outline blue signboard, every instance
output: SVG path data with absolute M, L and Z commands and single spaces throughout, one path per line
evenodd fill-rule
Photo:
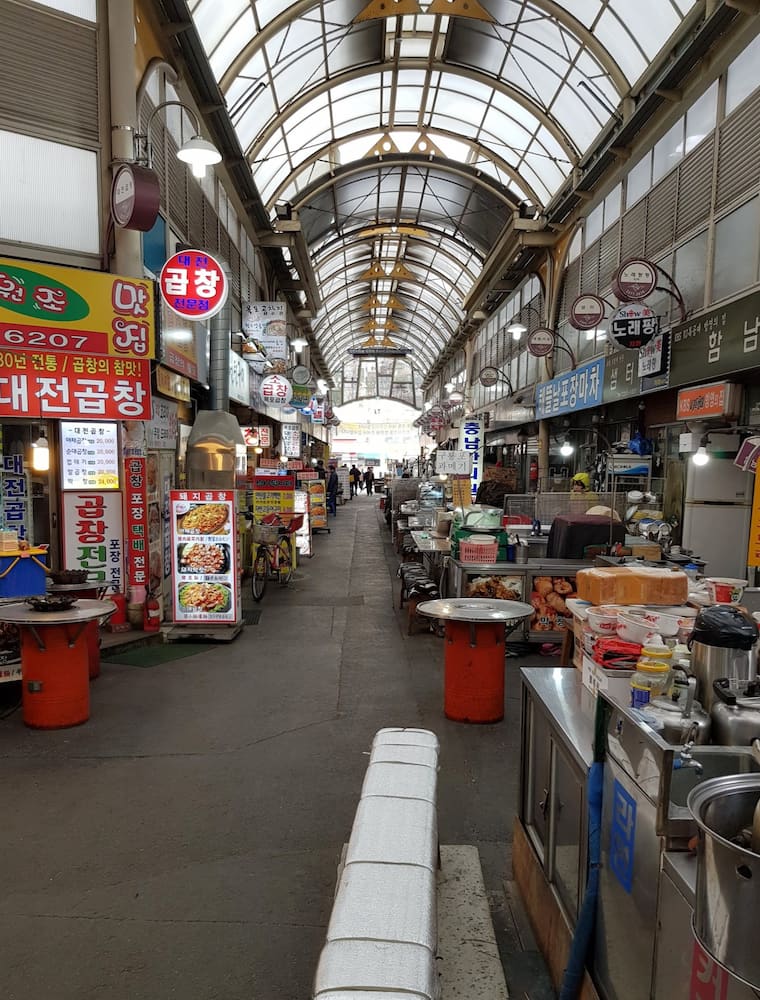
M 596 406 L 601 404 L 604 379 L 605 359 L 600 357 L 578 367 L 536 387 L 535 419 L 543 419 Z
M 636 802 L 619 781 L 615 780 L 613 789 L 612 818 L 609 853 L 611 870 L 627 893 L 631 892 L 633 883 L 634 851 L 636 824 Z

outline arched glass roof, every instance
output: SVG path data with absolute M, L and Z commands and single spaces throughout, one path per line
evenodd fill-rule
M 696 0 L 509 0 L 297 0 L 188 0 L 188 5 L 262 198 L 273 215 L 275 202 L 288 201 L 298 212 L 324 304 L 312 325 L 330 367 L 343 365 L 347 348 L 366 338 L 368 318 L 382 331 L 412 349 L 412 363 L 424 375 L 464 317 L 462 304 L 490 253 L 510 227 L 514 209 L 527 201 L 535 212 L 547 207 L 641 77 L 677 35 Z M 405 237 L 395 241 L 376 233 L 394 225 Z M 381 269 L 374 277 L 365 275 L 380 260 Z

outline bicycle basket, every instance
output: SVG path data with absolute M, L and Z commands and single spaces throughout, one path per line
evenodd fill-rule
M 252 527 L 252 538 L 254 542 L 266 544 L 276 544 L 279 534 L 279 526 L 276 524 L 268 524 L 254 523 Z

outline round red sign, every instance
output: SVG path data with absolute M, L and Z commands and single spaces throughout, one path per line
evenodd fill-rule
M 631 259 L 621 265 L 613 279 L 613 289 L 618 298 L 623 301 L 639 301 L 644 299 L 653 292 L 657 284 L 657 268 L 655 264 L 645 259 Z
M 594 294 L 587 293 L 579 296 L 574 300 L 570 310 L 570 323 L 576 330 L 587 330 L 596 328 L 605 317 L 605 303 L 600 297 Z
M 555 332 L 547 328 L 538 327 L 529 334 L 527 341 L 527 348 L 530 354 L 536 357 L 545 357 L 552 353 L 555 343 Z
M 218 313 L 225 303 L 228 293 L 228 282 L 221 264 L 212 256 L 200 250 L 188 249 L 173 255 L 163 266 L 159 281 L 162 298 L 173 312 L 189 320 L 202 320 Z

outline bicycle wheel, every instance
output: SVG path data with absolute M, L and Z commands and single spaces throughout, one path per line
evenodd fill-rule
M 278 543 L 278 561 L 279 581 L 281 585 L 287 585 L 291 578 L 293 568 L 291 546 L 290 539 L 286 537 L 280 539 Z
M 259 602 L 263 598 L 266 588 L 268 575 L 269 563 L 268 551 L 266 545 L 259 545 L 256 550 L 253 562 L 251 582 L 252 584 L 252 594 L 254 601 Z

